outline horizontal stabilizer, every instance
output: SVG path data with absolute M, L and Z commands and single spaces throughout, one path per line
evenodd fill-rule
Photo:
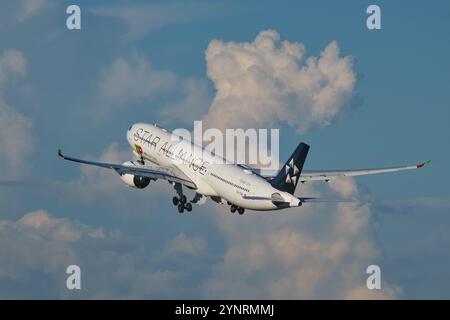
M 351 202 L 359 202 L 358 200 L 354 199 L 347 199 L 331 198 L 327 198 L 307 197 L 299 197 L 298 199 L 303 203 L 332 203 Z

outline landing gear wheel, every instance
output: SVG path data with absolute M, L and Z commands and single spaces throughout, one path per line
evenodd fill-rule
M 231 205 L 230 210 L 232 213 L 235 213 L 237 209 L 238 208 L 234 205 Z
M 172 201 L 173 201 L 174 206 L 178 206 L 179 202 L 179 199 L 177 197 L 173 197 Z
M 245 209 L 243 208 L 238 208 L 238 213 L 241 215 L 243 215 L 245 211 Z
M 178 211 L 179 213 L 183 213 L 184 212 L 184 208 L 183 204 L 180 203 L 178 206 Z
M 188 203 L 185 205 L 185 209 L 189 212 L 193 211 L 192 210 L 192 204 L 190 203 Z
M 185 204 L 187 201 L 187 199 L 185 195 L 182 195 L 179 200 L 180 200 L 181 203 Z

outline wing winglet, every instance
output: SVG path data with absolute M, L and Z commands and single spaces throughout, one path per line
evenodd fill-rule
M 418 168 L 422 168 L 431 164 L 431 160 L 430 160 L 423 162 L 417 165 L 416 167 Z

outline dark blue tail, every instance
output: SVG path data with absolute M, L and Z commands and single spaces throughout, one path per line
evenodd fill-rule
M 298 181 L 299 181 L 301 172 L 310 147 L 304 143 L 300 143 L 296 149 L 286 163 L 280 170 L 278 173 L 270 182 L 273 187 L 281 191 L 290 192 L 288 193 L 294 194 Z

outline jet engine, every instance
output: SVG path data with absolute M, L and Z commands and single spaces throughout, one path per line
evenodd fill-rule
M 120 176 L 120 177 L 125 184 L 131 187 L 135 188 L 142 189 L 148 186 L 151 180 L 151 178 L 143 176 L 128 174 L 124 174 Z M 128 161 L 122 164 L 125 166 L 133 166 L 133 165 L 130 161 Z

